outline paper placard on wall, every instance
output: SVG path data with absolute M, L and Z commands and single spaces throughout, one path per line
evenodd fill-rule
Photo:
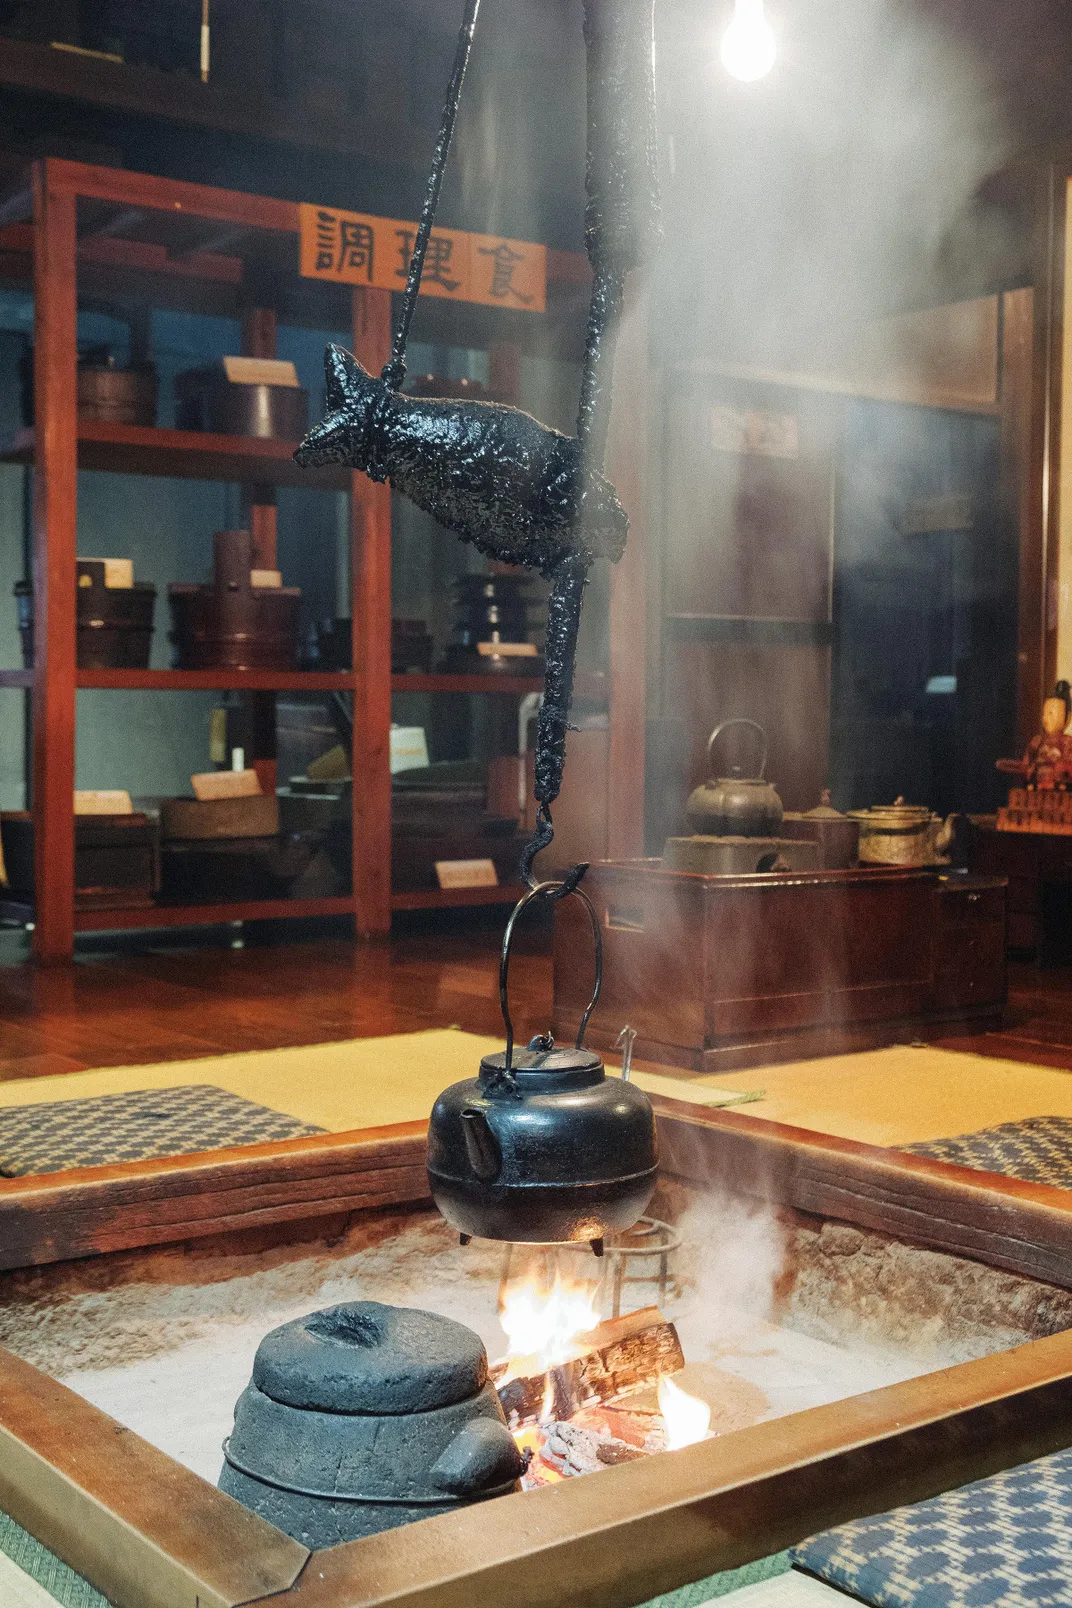
M 494 862 L 490 859 L 443 861 L 434 862 L 440 889 L 461 889 L 498 886 L 498 876 Z
M 545 311 L 547 250 L 542 244 L 437 227 L 431 234 L 421 282 L 421 295 L 535 312 Z M 302 276 L 396 291 L 405 287 L 416 234 L 416 224 L 305 203 L 300 205 L 300 269 Z
M 719 404 L 711 410 L 711 446 L 716 451 L 741 455 L 754 455 L 796 460 L 799 455 L 799 429 L 796 415 L 765 410 L 747 410 Z
M 125 790 L 79 790 L 74 793 L 74 815 L 123 815 L 134 813 L 130 793 Z

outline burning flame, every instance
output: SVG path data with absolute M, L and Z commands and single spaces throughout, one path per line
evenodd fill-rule
M 703 1440 L 710 1432 L 711 1406 L 678 1387 L 669 1376 L 662 1376 L 658 1383 L 658 1406 L 664 1420 L 668 1450 L 676 1450 Z
M 535 1358 L 541 1370 L 547 1370 L 571 1360 L 576 1337 L 594 1328 L 599 1320 L 591 1292 L 582 1287 L 567 1284 L 557 1275 L 549 1292 L 534 1281 L 527 1280 L 505 1294 L 499 1320 L 509 1342 L 509 1360 L 511 1365 L 519 1358 Z

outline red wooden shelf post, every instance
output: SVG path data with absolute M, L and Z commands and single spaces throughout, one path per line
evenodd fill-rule
M 353 753 L 353 889 L 357 932 L 368 938 L 389 933 L 391 917 L 391 783 L 389 763 L 391 708 L 391 489 L 356 472 L 353 477 L 351 508 L 353 547 L 352 649 L 355 674 Z M 356 288 L 353 297 L 353 347 L 355 355 L 372 374 L 377 374 L 390 356 L 391 326 L 391 293 L 387 290 Z
M 35 330 L 34 383 L 37 454 L 33 490 L 33 573 L 35 620 L 35 665 L 33 685 L 33 804 L 35 816 L 36 954 L 43 962 L 70 959 L 74 949 L 74 845 L 76 605 L 77 385 L 76 203 L 73 191 L 58 182 L 53 162 L 42 161 L 33 169 Z

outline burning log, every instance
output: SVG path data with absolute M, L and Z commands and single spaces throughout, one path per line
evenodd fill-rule
M 515 1424 L 537 1419 L 568 1420 L 586 1403 L 607 1403 L 624 1394 L 636 1391 L 684 1368 L 684 1357 L 675 1326 L 655 1306 L 600 1323 L 595 1329 L 575 1337 L 573 1357 L 548 1369 L 535 1357 L 516 1359 L 491 1371 L 508 1421 Z

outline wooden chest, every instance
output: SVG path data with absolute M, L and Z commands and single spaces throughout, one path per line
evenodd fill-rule
M 598 913 L 604 948 L 604 990 L 588 1031 L 591 1044 L 609 1049 L 626 1022 L 638 1030 L 637 1054 L 651 1060 L 707 1071 L 869 1047 L 925 1035 L 927 1029 L 956 1020 L 998 1020 L 1005 1004 L 1005 886 L 1003 881 L 915 870 L 852 870 L 722 878 L 674 872 L 655 860 L 607 862 L 592 866 L 583 884 Z M 576 900 L 556 907 L 554 962 L 554 1030 L 561 1041 L 574 1037 L 592 984 L 591 940 L 586 916 Z

